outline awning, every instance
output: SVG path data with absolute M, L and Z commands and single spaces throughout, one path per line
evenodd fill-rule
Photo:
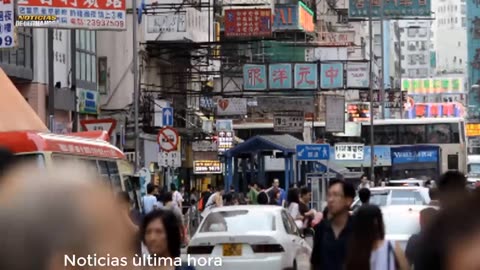
M 19 131 L 38 131 L 47 132 L 48 129 L 40 118 L 31 107 L 12 82 L 2 69 L 0 67 L 0 83 L 1 87 L 0 92 L 0 132 Z
M 233 157 L 243 153 L 252 153 L 258 151 L 278 150 L 283 152 L 286 154 L 294 154 L 296 151 L 296 144 L 303 144 L 304 142 L 290 135 L 260 135 L 251 138 L 244 142 L 225 152 L 225 155 L 228 156 Z

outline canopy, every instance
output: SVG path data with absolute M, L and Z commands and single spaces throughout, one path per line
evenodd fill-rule
M 46 132 L 48 129 L 40 118 L 31 107 L 12 82 L 2 69 L 0 67 L 0 132 L 19 131 L 39 131 Z

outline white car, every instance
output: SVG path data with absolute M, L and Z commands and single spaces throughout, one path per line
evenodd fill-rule
M 218 269 L 227 270 L 236 270 L 240 269 L 259 270 L 308 269 L 311 252 L 311 248 L 300 233 L 294 221 L 283 207 L 264 205 L 243 205 L 241 206 L 230 206 L 215 208 L 203 219 L 197 231 L 191 239 L 183 260 L 189 259 L 212 258 L 221 258 L 222 266 Z M 210 266 L 195 265 L 197 270 L 217 268 Z
M 404 251 L 411 235 L 415 234 L 420 232 L 420 213 L 423 209 L 428 208 L 433 206 L 423 205 L 392 205 L 381 208 L 383 216 L 385 227 L 385 238 L 399 243 Z
M 415 187 L 405 186 L 403 187 L 376 187 L 370 189 L 371 194 L 370 203 L 382 207 L 392 205 L 427 205 L 430 203 L 429 190 L 428 188 L 420 187 Z M 352 205 L 353 212 L 361 206 L 361 200 L 357 197 Z

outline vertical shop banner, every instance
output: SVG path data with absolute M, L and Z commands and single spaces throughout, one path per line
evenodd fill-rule
M 14 19 L 14 0 L 3 0 L 3 3 L 0 3 L 0 48 L 15 48 L 15 35 L 14 28 L 15 30 Z
M 324 89 L 336 89 L 343 88 L 344 86 L 344 70 L 343 63 L 329 63 L 327 64 L 321 64 L 320 72 L 321 76 L 320 75 L 321 81 L 321 88 Z
M 216 123 L 216 130 L 217 138 L 218 150 L 219 154 L 223 154 L 226 151 L 233 147 L 234 140 L 233 121 L 231 120 L 217 120 Z
M 71 28 L 101 30 L 126 30 L 126 0 L 74 0 L 70 1 L 64 0 L 18 0 L 17 4 L 19 16 L 25 15 L 29 16 L 34 15 L 44 15 L 55 16 L 57 23 L 51 23 L 38 27 Z M 36 26 L 34 23 L 32 26 Z
M 384 1 L 383 11 L 384 17 L 398 17 L 402 18 L 415 17 L 430 17 L 431 13 L 431 0 L 359 0 L 349 0 L 349 17 L 354 18 L 363 18 L 369 16 L 370 4 L 371 6 L 372 17 L 380 17 L 382 9 L 380 1 Z
M 272 9 L 226 9 L 225 12 L 225 36 L 230 37 L 258 37 L 271 36 L 272 32 Z
M 369 63 L 355 63 L 349 62 L 351 63 L 347 63 L 346 68 L 347 84 L 347 88 L 369 88 Z
M 247 64 L 243 66 L 243 74 L 244 90 L 266 90 L 267 88 L 267 77 L 266 66 L 264 65 L 259 65 Z
M 294 81 L 295 83 L 294 88 L 297 89 L 307 89 L 305 90 L 311 89 L 313 90 L 318 88 L 318 64 L 309 63 L 307 64 L 295 64 L 294 73 Z
M 270 65 L 269 66 L 269 88 L 272 89 L 291 89 L 292 87 L 292 64 L 272 64 Z

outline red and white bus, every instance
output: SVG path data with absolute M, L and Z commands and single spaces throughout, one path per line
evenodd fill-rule
M 45 132 L 25 131 L 14 131 L 12 132 L 0 132 L 0 147 L 3 147 L 11 151 L 23 160 L 27 161 L 34 162 L 40 166 L 48 168 L 55 166 L 55 161 L 83 161 L 95 166 L 106 181 L 117 191 L 126 190 L 125 181 L 129 175 L 134 175 L 133 166 L 127 161 L 123 152 L 108 142 L 109 135 L 104 131 L 81 132 L 64 135 L 54 134 Z

